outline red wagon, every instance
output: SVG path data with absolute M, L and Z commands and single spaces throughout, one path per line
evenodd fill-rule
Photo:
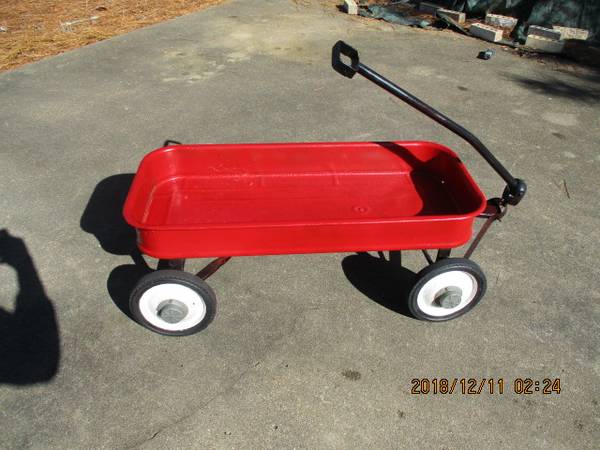
M 422 250 L 430 264 L 420 272 L 408 298 L 408 307 L 416 318 L 434 321 L 448 320 L 467 312 L 483 297 L 486 285 L 484 273 L 469 258 L 491 223 L 505 214 L 507 205 L 516 205 L 525 195 L 526 183 L 512 177 L 477 138 L 460 126 L 359 62 L 357 52 L 341 41 L 334 46 L 332 60 L 334 69 L 350 78 L 357 72 L 410 104 L 470 142 L 508 184 L 502 197 L 487 200 L 455 153 L 441 145 L 429 142 L 359 142 L 260 144 L 184 145 L 169 146 L 153 151 L 142 160 L 125 203 L 125 220 L 137 230 L 138 246 L 143 253 L 159 259 L 161 269 L 144 276 L 133 290 L 130 300 L 131 311 L 136 320 L 151 330 L 168 335 L 187 335 L 201 330 L 213 320 L 216 307 L 216 295 L 204 280 L 233 256 L 315 253 L 329 252 Z M 488 219 L 462 258 L 450 258 L 450 250 L 471 240 L 474 218 Z M 217 257 L 196 275 L 183 271 L 186 258 Z M 435 262 L 429 255 L 428 249 L 438 250 Z M 348 56 L 350 65 L 343 63 L 339 55 Z

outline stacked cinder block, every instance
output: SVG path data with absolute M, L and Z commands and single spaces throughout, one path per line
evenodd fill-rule
M 491 42 L 497 42 L 503 39 L 503 34 L 502 30 L 486 24 L 474 23 L 469 29 L 469 33 L 472 35 Z
M 553 30 L 559 31 L 561 35 L 561 39 L 587 40 L 589 36 L 589 31 L 585 29 L 566 27 L 561 26 L 553 25 Z
M 437 10 L 437 14 L 438 16 L 442 14 L 448 17 L 449 17 L 459 24 L 461 24 L 465 23 L 466 17 L 465 13 L 452 10 L 444 9 L 445 8 L 441 8 Z
M 554 25 L 550 28 L 533 25 L 529 25 L 527 35 L 526 46 L 532 49 L 550 53 L 561 53 L 566 40 L 586 40 L 589 35 L 588 30 Z M 471 35 L 492 42 L 502 42 L 504 30 L 512 31 L 518 22 L 518 18 L 496 14 L 487 13 L 485 19 L 485 24 L 479 23 L 472 24 L 468 30 Z M 465 13 L 446 9 L 432 3 L 421 1 L 418 6 L 419 11 L 430 15 L 448 17 L 458 24 L 464 24 L 466 20 Z M 348 10 L 352 9 L 350 4 L 356 0 L 345 0 Z
M 561 40 L 561 32 L 557 30 L 547 28 L 535 25 L 530 25 L 528 29 L 528 36 L 535 36 L 547 39 L 554 40 Z
M 561 53 L 564 47 L 564 41 L 551 39 L 535 35 L 529 35 L 528 33 L 526 41 L 525 46 L 538 51 L 549 53 Z
M 443 8 L 439 5 L 421 1 L 418 6 L 418 10 L 423 13 L 432 15 L 433 16 L 437 16 L 442 14 L 450 18 L 456 22 L 460 24 L 464 23 L 466 19 L 465 13 L 447 9 Z
M 561 26 L 553 25 L 552 29 L 534 25 L 529 25 L 528 30 L 527 39 L 525 45 L 533 49 L 550 53 L 561 53 L 565 45 L 565 40 L 586 40 L 589 34 L 588 30 Z
M 354 0 L 344 0 L 346 12 L 351 15 L 357 15 L 358 13 L 358 5 L 356 1 Z
M 519 19 L 512 17 L 497 14 L 493 14 L 487 13 L 485 19 L 485 24 L 496 27 L 512 30 L 516 25 Z
M 495 14 L 486 14 L 485 24 L 476 23 L 470 27 L 469 31 L 472 35 L 491 42 L 500 42 L 503 38 L 503 30 L 507 30 L 511 31 L 517 23 L 518 19 L 512 17 Z
M 526 46 L 534 50 L 549 53 L 561 53 L 564 47 L 564 42 L 560 41 L 561 35 L 559 31 L 535 25 L 529 25 L 527 33 Z

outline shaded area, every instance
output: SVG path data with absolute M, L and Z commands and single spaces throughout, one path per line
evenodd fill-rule
M 410 290 L 416 281 L 416 274 L 410 270 L 402 267 L 399 258 L 399 252 L 391 252 L 390 259 L 386 260 L 382 252 L 377 258 L 368 253 L 361 252 L 344 258 L 342 262 L 342 268 L 346 277 L 356 289 L 375 302 L 390 310 L 408 317 L 412 317 L 408 309 L 407 300 Z
M 538 79 L 505 73 L 504 76 L 520 85 L 520 86 L 542 95 L 554 97 L 575 99 L 587 103 L 597 103 L 600 99 L 600 76 L 596 75 L 578 75 L 585 81 L 598 84 L 595 86 L 585 85 L 578 83 L 569 83 L 555 77 L 546 77 L 543 79 Z
M 443 152 L 435 153 L 427 159 L 423 161 L 408 149 L 394 142 L 378 142 L 378 144 L 400 157 L 411 169 L 410 173 L 411 185 L 403 191 L 403 195 L 413 189 L 422 205 L 416 216 L 467 214 L 479 208 L 479 199 L 472 186 L 460 175 L 459 167 L 462 163 L 460 159 L 451 156 Z
M 129 190 L 135 174 L 120 174 L 111 176 L 99 182 L 93 192 L 80 221 L 80 225 L 83 230 L 94 235 L 104 250 L 109 253 L 116 255 L 128 255 L 137 250 L 135 230 L 126 223 L 122 211 Z
M 109 177 L 99 182 L 93 192 L 80 221 L 80 225 L 83 230 L 95 236 L 101 246 L 106 252 L 116 255 L 129 255 L 134 263 L 119 266 L 112 270 L 107 281 L 107 289 L 115 305 L 126 315 L 131 318 L 128 303 L 130 294 L 134 286 L 142 276 L 152 271 L 144 259 L 137 246 L 135 229 L 128 225 L 124 219 L 122 210 L 135 174 L 117 174 Z
M 0 264 L 12 267 L 16 272 L 19 291 L 15 299 L 15 307 L 12 313 L 0 308 L 0 383 L 23 385 L 50 381 L 58 372 L 60 356 L 59 335 L 55 312 L 51 301 L 47 296 L 32 259 L 23 240 L 10 235 L 7 230 L 0 230 Z
M 129 308 L 129 298 L 134 287 L 141 278 L 148 273 L 153 271 L 145 262 L 142 264 L 126 264 L 118 266 L 111 271 L 107 280 L 107 289 L 111 298 L 115 304 L 121 311 L 125 315 L 134 320 Z

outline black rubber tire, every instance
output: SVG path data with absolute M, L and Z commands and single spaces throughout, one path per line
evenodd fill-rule
M 486 278 L 480 267 L 472 261 L 464 258 L 447 258 L 436 262 L 426 267 L 417 274 L 417 279 L 408 296 L 408 307 L 412 315 L 416 318 L 421 320 L 437 322 L 447 321 L 463 315 L 473 308 L 482 298 L 486 292 L 487 284 Z M 423 286 L 432 278 L 448 271 L 461 271 L 466 272 L 473 276 L 477 283 L 477 291 L 472 301 L 463 308 L 453 313 L 446 316 L 432 316 L 423 312 L 418 305 L 417 300 L 418 295 Z
M 131 314 L 137 322 L 150 330 L 163 335 L 176 336 L 184 336 L 196 333 L 207 327 L 213 320 L 215 316 L 217 307 L 216 295 L 210 286 L 203 280 L 192 274 L 176 270 L 159 270 L 148 274 L 141 278 L 134 288 L 131 294 L 129 304 Z M 188 329 L 173 331 L 160 328 L 148 322 L 143 316 L 140 310 L 139 302 L 144 292 L 153 287 L 165 283 L 171 283 L 180 284 L 193 290 L 200 295 L 206 306 L 206 313 L 204 318 L 196 325 Z

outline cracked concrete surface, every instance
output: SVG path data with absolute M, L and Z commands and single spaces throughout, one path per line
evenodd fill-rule
M 4 228 L 24 242 L 37 271 L 37 276 L 54 311 L 60 340 L 59 371 L 51 378 L 40 373 L 38 383 L 17 385 L 0 380 L 0 448 L 593 448 L 599 440 L 599 271 L 596 263 L 600 238 L 598 198 L 600 111 L 598 74 L 584 70 L 568 71 L 500 51 L 489 62 L 476 59 L 486 43 L 445 32 L 429 32 L 346 16 L 313 3 L 239 0 L 0 74 L 1 177 L 4 189 L 0 201 Z M 227 142 L 434 139 L 457 150 L 487 195 L 499 195 L 503 185 L 481 158 L 457 138 L 362 79 L 345 80 L 330 69 L 330 47 L 341 38 L 358 48 L 363 61 L 460 122 L 481 138 L 512 171 L 527 180 L 531 190 L 525 201 L 496 226 L 474 257 L 488 275 L 488 293 L 480 305 L 463 318 L 443 324 L 421 323 L 401 313 L 399 280 L 377 275 L 382 263 L 348 254 L 305 255 L 234 259 L 209 280 L 220 300 L 216 321 L 199 335 L 173 339 L 156 335 L 133 323 L 122 309 L 127 290 L 140 272 L 128 255 L 130 232 L 118 223 L 120 202 L 141 157 L 168 138 L 183 142 Z M 503 395 L 411 395 L 411 378 L 505 378 L 508 387 Z M 511 383 L 516 377 L 562 378 L 560 395 L 515 395 Z M 13 268 L 0 263 L 0 307 L 10 317 L 20 285 Z M 413 272 L 424 266 L 421 254 L 407 253 L 403 261 Z M 34 332 L 46 323 L 34 313 L 22 323 Z M 2 330 L 3 352 L 13 339 Z M 20 361 L 12 351 L 0 370 L 9 371 L 6 361 Z

